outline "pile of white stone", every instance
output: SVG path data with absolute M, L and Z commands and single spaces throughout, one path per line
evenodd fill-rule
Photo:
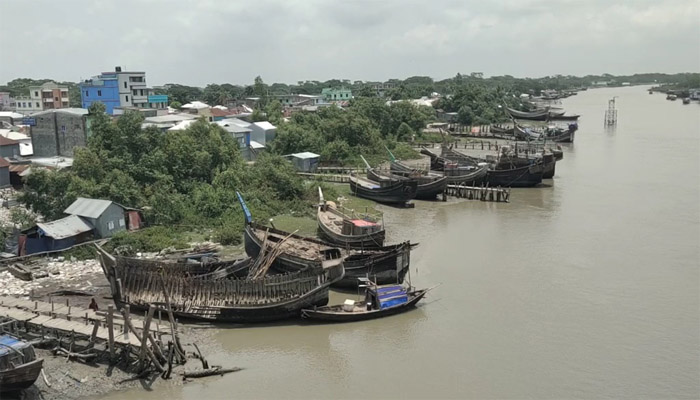
M 61 257 L 57 258 L 47 259 L 47 262 L 43 263 L 38 270 L 47 272 L 48 276 L 30 281 L 23 281 L 15 277 L 7 271 L 0 272 L 0 295 L 12 295 L 27 296 L 31 294 L 33 290 L 38 291 L 45 288 L 90 290 L 92 283 L 87 278 L 103 271 L 98 260 L 86 260 L 82 261 L 70 260 L 66 260 Z

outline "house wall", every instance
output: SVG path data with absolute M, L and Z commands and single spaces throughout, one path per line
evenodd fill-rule
M 48 113 L 41 115 L 35 117 L 36 121 L 36 126 L 31 127 L 31 132 L 32 144 L 35 156 L 46 157 L 50 157 L 59 155 L 67 157 L 73 157 L 75 147 L 85 147 L 87 142 L 87 137 L 85 121 L 86 116 L 67 112 L 58 111 L 54 113 Z
M 19 143 L 16 143 L 16 144 L 0 146 L 0 157 L 8 157 L 19 156 L 20 154 Z
M 10 178 L 9 167 L 0 167 L 0 188 L 4 188 L 5 187 L 10 186 Z
M 95 228 L 95 236 L 98 238 L 105 238 L 113 236 L 115 233 L 126 230 L 126 225 L 124 209 L 116 204 L 112 203 L 98 219 L 87 219 Z

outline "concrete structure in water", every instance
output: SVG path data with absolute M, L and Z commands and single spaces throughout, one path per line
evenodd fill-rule
M 69 108 L 69 95 L 68 88 L 64 86 L 60 86 L 54 82 L 47 82 L 39 86 L 32 86 L 28 88 L 29 92 L 28 96 L 21 96 L 12 100 L 15 104 L 15 108 L 18 112 L 26 114 L 51 109 Z
M 65 109 L 51 110 L 35 114 L 32 116 L 35 120 L 36 125 L 31 127 L 31 138 L 34 155 L 38 157 L 51 157 L 56 156 L 73 157 L 75 147 L 85 147 L 87 143 L 87 117 L 88 111 L 84 109 L 74 108 L 69 108 Z
M 168 104 L 168 96 L 155 94 L 152 89 L 147 87 L 145 72 L 127 71 L 122 71 L 121 67 L 115 67 L 115 72 L 106 72 L 80 83 L 80 89 L 83 109 L 96 102 L 104 103 L 107 114 L 114 115 L 116 107 L 129 107 L 159 109 L 166 109 Z

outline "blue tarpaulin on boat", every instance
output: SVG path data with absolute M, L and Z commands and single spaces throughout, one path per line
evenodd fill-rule
M 0 335 L 0 356 L 4 355 L 10 352 L 12 348 L 16 350 L 20 350 L 28 346 L 28 343 L 25 342 L 11 336 L 7 335 Z
M 400 285 L 394 285 L 390 286 L 384 286 L 376 288 L 377 296 L 378 300 L 380 304 L 380 309 L 390 308 L 407 302 L 408 298 L 405 288 Z

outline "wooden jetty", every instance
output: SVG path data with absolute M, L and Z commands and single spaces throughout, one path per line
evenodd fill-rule
M 446 194 L 450 196 L 472 200 L 476 200 L 492 202 L 509 202 L 510 196 L 510 189 L 487 187 L 478 187 L 458 185 L 447 185 Z

